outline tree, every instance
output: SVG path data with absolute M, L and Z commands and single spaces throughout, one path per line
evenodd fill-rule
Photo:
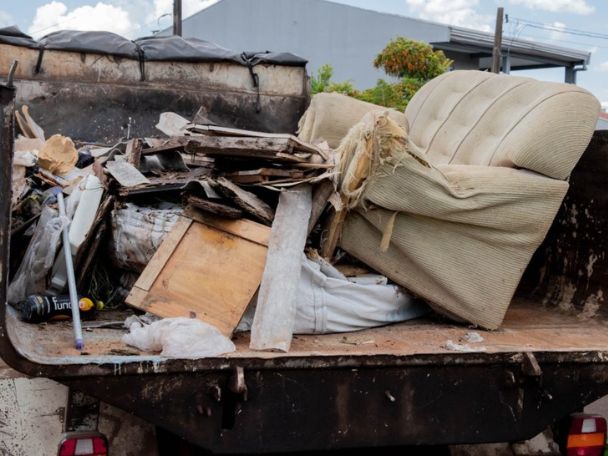
M 385 48 L 377 55 L 373 63 L 374 67 L 383 69 L 387 75 L 400 78 L 398 82 L 388 82 L 380 78 L 374 87 L 360 91 L 356 90 L 350 81 L 340 82 L 340 83 L 332 81 L 333 73 L 333 66 L 326 64 L 319 68 L 316 75 L 311 77 L 311 89 L 313 94 L 324 92 L 335 92 L 342 93 L 361 100 L 380 105 L 397 109 L 401 111 L 405 109 L 409 101 L 420 88 L 429 80 L 447 71 L 453 62 L 445 56 L 442 51 L 434 51 L 429 44 L 401 37 L 397 37 L 389 42 Z
M 340 82 L 340 83 L 332 81 L 333 73 L 333 67 L 328 64 L 324 64 L 318 69 L 317 74 L 312 76 L 310 80 L 312 95 L 323 92 L 336 92 L 355 97 L 359 94 L 350 81 Z
M 403 78 L 409 78 L 425 82 L 438 76 L 448 70 L 453 62 L 452 60 L 448 59 L 442 51 L 434 51 L 431 45 L 422 42 L 401 37 L 397 37 L 389 42 L 385 48 L 377 55 L 373 63 L 376 68 L 382 68 L 388 75 Z

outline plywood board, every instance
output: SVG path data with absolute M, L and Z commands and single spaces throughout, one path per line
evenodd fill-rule
M 260 284 L 266 259 L 267 247 L 259 242 L 259 238 L 250 239 L 249 233 L 264 230 L 270 232 L 270 228 L 253 222 L 241 220 L 236 223 L 225 223 L 232 228 L 231 232 L 222 229 L 222 223 L 210 224 L 182 219 L 167 237 L 136 283 L 127 299 L 128 304 L 161 317 L 189 317 L 198 318 L 217 327 L 224 334 L 230 337 Z

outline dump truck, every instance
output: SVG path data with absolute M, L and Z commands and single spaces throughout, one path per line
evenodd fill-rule
M 142 71 L 139 61 L 75 49 L 43 51 L 6 44 L 10 52 L 0 52 L 0 68 L 8 82 L 0 86 L 0 169 L 2 173 L 0 197 L 0 357 L 14 370 L 31 377 L 53 379 L 72 391 L 64 420 L 65 431 L 93 431 L 99 400 L 146 421 L 166 436 L 173 436 L 196 447 L 219 453 L 253 453 L 518 441 L 527 439 L 552 426 L 557 430 L 569 415 L 608 393 L 608 316 L 604 302 L 608 259 L 605 254 L 608 202 L 603 191 L 608 175 L 608 133 L 598 131 L 571 176 L 569 192 L 545 240 L 530 263 L 500 330 L 478 331 L 483 337 L 482 349 L 458 351 L 450 341 L 460 341 L 472 328 L 432 317 L 347 334 L 297 335 L 288 353 L 251 351 L 246 335 L 235 335 L 236 353 L 206 359 L 169 359 L 154 355 L 139 355 L 118 350 L 123 330 L 110 328 L 85 333 L 86 352 L 73 349 L 70 325 L 31 325 L 20 320 L 15 310 L 5 302 L 11 263 L 11 165 L 16 105 L 28 103 L 43 128 L 99 143 L 128 134 L 146 135 L 162 111 L 174 111 L 190 117 L 203 105 L 208 115 L 235 127 L 272 132 L 294 132 L 310 98 L 304 65 L 269 61 L 250 66 L 229 62 L 153 62 Z M 118 315 L 100 312 L 95 323 L 116 319 Z M 19 61 L 14 74 L 8 74 L 14 59 Z

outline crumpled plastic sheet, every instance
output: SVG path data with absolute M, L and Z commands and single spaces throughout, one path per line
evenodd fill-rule
M 63 228 L 69 224 L 69 219 L 60 216 L 57 211 L 45 205 L 42 211 L 35 230 L 18 270 L 8 288 L 8 303 L 16 304 L 24 300 L 31 294 L 44 293 L 47 288 L 47 276 L 53 265 L 60 242 Z
M 129 317 L 125 322 L 125 326 L 129 327 L 130 333 L 122 336 L 122 342 L 146 352 L 160 352 L 161 356 L 169 358 L 188 358 L 197 359 L 218 356 L 236 351 L 235 345 L 215 327 L 200 320 L 182 317 L 168 318 L 146 324 L 137 319 Z

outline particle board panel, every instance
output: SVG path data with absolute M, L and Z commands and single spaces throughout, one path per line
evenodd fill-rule
M 186 317 L 197 318 L 215 326 L 225 335 L 230 336 L 240 320 L 260 283 L 266 260 L 267 247 L 259 242 L 259 234 L 269 228 L 251 221 L 223 222 L 209 218 L 209 223 L 182 218 L 167 237 L 136 283 L 127 299 L 127 304 L 161 317 Z

